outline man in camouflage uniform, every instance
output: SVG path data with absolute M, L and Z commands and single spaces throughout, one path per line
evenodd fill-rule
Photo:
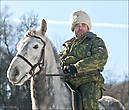
M 67 83 L 71 86 L 71 88 L 80 93 L 82 98 L 82 102 L 83 110 L 98 110 L 98 100 L 101 96 L 102 94 L 102 90 L 104 86 L 104 79 L 100 72 L 102 72 L 107 61 L 108 56 L 107 51 L 107 50 L 103 41 L 101 38 L 97 37 L 97 35 L 91 32 L 90 33 L 91 26 L 91 22 L 89 17 L 87 13 L 83 11 L 80 10 L 80 11 L 73 12 L 71 15 L 71 20 L 70 22 L 71 26 L 71 30 L 75 35 L 76 36 L 67 41 L 63 44 L 63 47 L 60 53 L 61 58 L 64 69 L 64 72 L 67 74 L 71 74 L 77 77 L 70 77 L 66 78 Z

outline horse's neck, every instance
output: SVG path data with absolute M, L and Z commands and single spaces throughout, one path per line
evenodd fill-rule
M 43 72 L 36 76 L 31 83 L 31 91 L 33 92 L 32 95 L 32 103 L 36 103 L 33 105 L 38 106 L 35 108 L 50 109 L 48 108 L 58 109 L 71 108 L 71 106 L 70 93 L 68 89 L 64 83 L 61 79 L 60 77 L 55 77 L 51 76 L 47 77 L 43 76 L 46 74 L 59 74 L 59 71 L 58 71 L 56 62 L 53 51 L 51 45 L 52 44 L 47 44 L 45 50 L 45 57 L 46 71 Z

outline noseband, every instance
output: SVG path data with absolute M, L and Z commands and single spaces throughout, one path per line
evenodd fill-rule
M 26 75 L 29 73 L 31 75 L 30 79 L 31 77 L 35 77 L 33 76 L 39 73 L 43 70 L 44 64 L 44 60 L 45 48 L 46 44 L 45 41 L 43 41 L 40 37 L 36 36 L 30 36 L 38 39 L 39 39 L 43 42 L 44 46 L 42 47 L 41 54 L 39 61 L 35 64 L 34 65 L 23 56 L 19 54 L 16 56 L 19 57 L 24 60 L 27 64 L 31 66 L 31 69 Z M 39 67 L 39 71 L 35 73 L 35 69 L 38 67 Z

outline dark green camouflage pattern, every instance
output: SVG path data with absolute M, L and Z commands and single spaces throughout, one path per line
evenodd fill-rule
M 88 75 L 84 77 L 72 78 L 66 79 L 66 81 L 71 87 L 73 89 L 76 91 L 79 91 L 82 97 L 82 102 L 83 110 L 99 110 L 98 107 L 98 99 L 101 98 L 103 89 L 104 87 L 104 79 L 102 75 L 100 74 L 92 74 Z
M 82 85 L 86 83 L 92 82 L 96 82 L 94 83 L 98 84 L 98 87 L 99 85 L 101 89 L 101 87 L 104 88 L 104 79 L 102 75 L 100 74 L 96 74 L 92 73 L 94 74 L 89 74 L 82 77 L 68 78 L 65 80 L 68 82 L 73 85 L 74 85 L 74 87 L 75 89 Z
M 71 40 L 67 41 L 63 44 L 64 46 L 60 53 L 61 58 L 64 65 L 64 66 L 68 66 L 70 64 L 74 64 L 74 65 L 77 69 L 78 73 L 82 72 L 86 72 L 98 69 L 102 71 L 104 68 L 105 63 L 106 65 L 107 57 L 108 57 L 107 50 L 104 43 L 102 39 L 98 37 L 95 37 L 91 38 L 91 54 L 93 54 L 89 57 L 87 57 L 88 47 L 88 39 L 84 36 L 83 35 L 80 39 L 72 38 Z
M 87 56 L 88 50 L 88 42 L 89 38 L 84 35 L 83 35 L 79 38 L 77 38 L 75 37 L 65 42 L 63 45 L 64 46 L 61 51 L 60 54 L 63 65 L 63 66 L 67 66 L 71 64 L 74 64 L 78 72 L 77 74 L 82 73 L 82 72 L 86 73 L 90 71 L 97 70 L 103 71 L 104 67 L 105 63 L 106 64 L 108 56 L 107 50 L 105 46 L 105 44 L 101 38 L 97 37 L 91 37 L 90 42 L 90 48 L 91 56 Z M 82 98 L 83 106 L 84 110 L 98 110 L 98 99 L 100 98 L 102 90 L 103 87 L 104 89 L 104 79 L 102 75 L 93 73 L 94 74 L 89 74 L 85 76 L 81 77 L 69 78 L 66 79 L 66 82 L 71 85 L 73 89 L 80 91 Z
M 98 107 L 98 100 L 101 96 L 101 93 L 100 88 L 98 88 L 97 84 L 93 83 L 95 82 L 90 82 L 88 83 L 87 83 L 83 85 L 80 86 L 78 91 L 80 92 L 82 96 L 82 100 L 83 110 L 99 110 Z

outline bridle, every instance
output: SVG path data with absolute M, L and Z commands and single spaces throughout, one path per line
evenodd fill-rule
M 44 64 L 45 58 L 44 59 L 45 55 L 45 50 L 46 42 L 42 40 L 43 39 L 39 37 L 34 35 L 35 36 L 30 35 L 27 37 L 33 37 L 39 39 L 43 42 L 44 46 L 42 48 L 39 61 L 35 64 L 34 65 L 28 60 L 23 56 L 19 54 L 16 55 L 16 56 L 21 58 L 23 60 L 30 66 L 31 66 L 31 68 L 29 72 L 28 73 L 27 72 L 25 76 L 27 76 L 29 74 L 32 76 L 28 79 L 32 79 L 30 78 L 35 76 L 35 75 L 40 73 L 44 68 Z M 69 74 L 45 74 L 45 76 L 60 76 L 67 77 L 71 77 L 71 75 Z M 39 67 L 39 71 L 35 73 L 35 69 L 38 67 Z M 21 79 L 22 80 L 24 77 Z
M 29 73 L 31 76 L 29 79 L 32 77 L 34 77 L 34 76 L 42 71 L 44 67 L 44 59 L 45 55 L 43 54 L 45 54 L 45 50 L 46 42 L 44 41 L 39 37 L 34 35 L 35 36 L 30 36 L 38 39 L 40 39 L 43 43 L 44 44 L 41 51 L 41 52 L 39 61 L 35 64 L 34 65 L 23 56 L 19 54 L 17 54 L 17 57 L 19 57 L 23 60 L 29 65 L 31 66 L 31 68 L 29 72 L 27 74 L 26 72 L 26 77 Z M 35 69 L 38 67 L 39 67 L 39 71 L 35 73 Z

